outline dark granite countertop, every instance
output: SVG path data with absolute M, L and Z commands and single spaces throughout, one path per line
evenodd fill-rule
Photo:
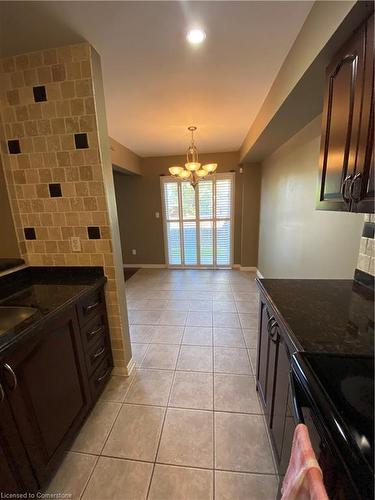
M 344 353 L 367 355 L 374 355 L 374 295 L 372 290 L 352 280 L 275 279 L 257 279 L 260 288 L 276 311 L 284 321 L 284 326 L 297 350 L 313 352 Z
M 0 353 L 19 342 L 47 320 L 82 296 L 105 283 L 106 279 L 101 268 L 95 267 L 91 268 L 85 267 L 29 267 L 0 278 L 0 307 L 5 306 L 10 307 L 19 306 L 36 308 L 36 313 L 16 326 L 0 335 Z
M 25 262 L 23 259 L 19 258 L 0 258 L 0 272 L 2 272 L 9 269 L 23 265 Z

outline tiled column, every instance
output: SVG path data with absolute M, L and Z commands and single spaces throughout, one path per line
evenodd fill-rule
M 119 242 L 116 207 L 113 193 L 113 181 L 105 116 L 104 98 L 99 57 L 88 43 L 24 54 L 1 60 L 1 152 L 21 254 L 30 265 L 103 266 L 108 279 L 106 295 L 113 352 L 117 372 L 125 374 L 131 355 L 127 321 L 121 253 Z M 81 251 L 73 252 L 72 237 L 80 237 Z

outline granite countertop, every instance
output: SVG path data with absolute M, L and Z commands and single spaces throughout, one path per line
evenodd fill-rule
M 46 267 L 29 267 L 0 278 L 0 307 L 12 307 L 19 306 L 36 308 L 36 313 L 9 330 L 0 335 L 0 354 L 8 348 L 23 339 L 48 319 L 65 307 L 74 302 L 83 295 L 106 282 L 102 268 L 88 268 L 82 267 L 78 268 Z
M 312 352 L 345 353 L 349 354 L 374 355 L 374 292 L 352 280 L 266 279 L 257 279 L 260 288 L 276 311 L 284 321 L 284 326 L 297 350 Z
M 23 259 L 19 258 L 0 258 L 0 272 L 16 267 L 23 265 L 26 262 Z

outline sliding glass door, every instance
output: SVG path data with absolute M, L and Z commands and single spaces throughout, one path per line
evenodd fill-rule
M 207 179 L 200 180 L 194 191 L 189 182 L 176 179 L 172 177 L 161 177 L 161 187 L 163 202 L 163 217 L 165 240 L 166 261 L 170 267 L 228 267 L 232 265 L 232 252 L 234 184 L 234 174 L 228 174 L 216 174 Z

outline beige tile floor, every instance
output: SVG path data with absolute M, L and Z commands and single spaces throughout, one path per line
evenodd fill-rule
M 135 371 L 130 378 L 113 376 L 48 488 L 48 492 L 71 494 L 73 499 L 102 500 L 214 500 L 272 500 L 276 497 L 277 481 L 264 420 L 255 388 L 255 374 L 258 310 L 258 294 L 253 274 L 231 270 L 140 270 L 126 284 L 126 291 Z

